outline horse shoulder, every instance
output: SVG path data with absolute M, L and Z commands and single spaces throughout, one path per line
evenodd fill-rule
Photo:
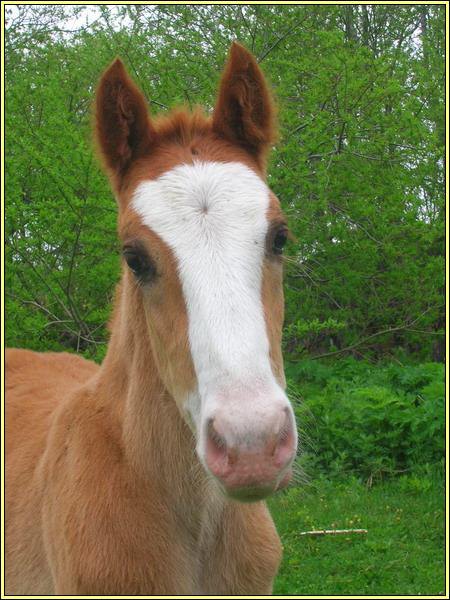
M 18 594 L 40 593 L 45 594 L 51 593 L 52 579 L 43 544 L 41 509 L 44 490 L 41 474 L 41 465 L 48 441 L 48 430 L 56 410 L 73 390 L 80 385 L 79 378 L 72 375 L 77 365 L 83 369 L 85 378 L 97 369 L 96 365 L 68 354 L 40 353 L 27 350 L 7 349 L 5 355 L 6 397 L 5 401 L 6 431 L 5 489 L 7 507 L 5 544 L 8 586 L 11 593 Z
M 122 594 L 131 595 L 159 593 L 181 593 L 190 583 L 183 577 L 189 570 L 185 554 L 176 542 L 176 532 L 172 523 L 173 517 L 164 502 L 164 492 L 141 480 L 133 469 L 124 450 L 121 427 L 110 402 L 104 403 L 95 393 L 92 385 L 78 391 L 57 417 L 51 429 L 43 467 L 46 490 L 43 501 L 43 523 L 47 552 L 54 571 L 56 591 L 81 595 L 103 594 L 112 595 Z

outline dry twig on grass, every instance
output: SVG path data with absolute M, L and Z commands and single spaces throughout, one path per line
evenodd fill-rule
M 300 532 L 300 536 L 313 536 L 332 535 L 355 534 L 367 534 L 369 530 L 363 529 L 335 529 L 327 530 L 315 530 Z

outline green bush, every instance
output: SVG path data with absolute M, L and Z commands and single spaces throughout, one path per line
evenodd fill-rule
M 301 437 L 308 439 L 301 461 L 310 475 L 325 472 L 334 476 L 346 473 L 353 473 L 370 480 L 413 470 L 420 465 L 437 463 L 443 459 L 445 438 L 444 365 L 436 363 L 402 366 L 391 364 L 384 366 L 351 359 L 346 359 L 332 363 L 308 361 L 287 365 L 289 389 L 293 398 Z

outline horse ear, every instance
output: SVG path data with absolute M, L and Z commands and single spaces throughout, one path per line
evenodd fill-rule
M 213 130 L 221 136 L 244 147 L 254 155 L 260 162 L 264 161 L 267 151 L 277 136 L 275 121 L 275 108 L 267 82 L 253 55 L 241 45 L 235 42 L 231 46 L 227 63 L 221 79 L 218 97 L 213 116 Z
M 116 178 L 121 176 L 133 160 L 148 153 L 155 141 L 156 134 L 149 117 L 147 104 L 143 95 L 129 76 L 121 60 L 117 58 L 104 73 L 100 80 L 96 96 L 95 114 L 96 118 L 96 139 L 107 168 Z

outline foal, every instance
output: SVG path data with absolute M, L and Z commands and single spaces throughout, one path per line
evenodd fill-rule
M 293 412 L 286 396 L 281 351 L 283 308 L 281 257 L 288 230 L 278 202 L 265 183 L 265 160 L 275 136 L 273 106 L 266 82 L 253 56 L 237 43 L 232 45 L 212 118 L 178 111 L 155 121 L 149 117 L 145 100 L 117 59 L 102 76 L 96 96 L 96 137 L 119 207 L 118 230 L 123 249 L 123 272 L 116 294 L 108 352 L 101 367 L 74 355 L 10 350 L 7 355 L 6 574 L 7 594 L 137 595 L 214 594 L 270 594 L 281 555 L 281 544 L 263 498 L 288 483 L 297 442 Z

